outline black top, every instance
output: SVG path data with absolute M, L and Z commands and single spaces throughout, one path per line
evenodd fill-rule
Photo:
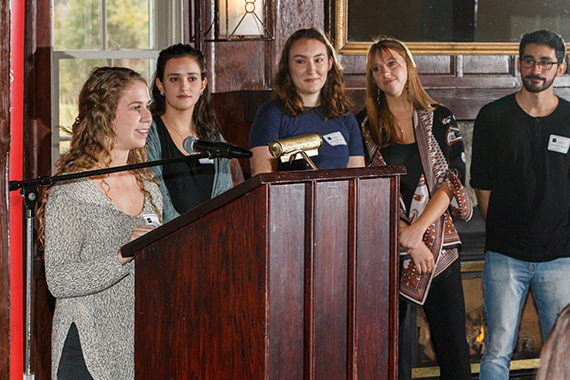
M 442 152 L 448 163 L 449 168 L 460 180 L 462 184 L 465 184 L 465 159 L 463 141 L 455 118 L 450 110 L 443 106 L 439 105 L 433 112 L 433 117 L 432 132 Z M 387 164 L 392 165 L 401 164 L 405 165 L 407 171 L 406 175 L 400 177 L 400 186 L 407 212 L 409 213 L 411 201 L 421 176 L 424 172 L 416 141 L 415 143 L 407 145 L 396 144 L 381 148 L 380 152 Z M 368 149 L 366 149 L 365 132 L 367 120 L 367 116 L 366 107 L 355 116 L 363 132 L 363 138 L 365 157 L 367 164 L 370 160 Z
M 213 161 L 209 160 L 205 161 L 188 161 L 169 164 L 163 166 L 163 178 L 170 195 L 174 208 L 181 214 L 193 208 L 211 198 L 215 171 Z M 174 143 L 167 129 L 162 120 L 159 116 L 154 116 L 154 120 L 157 126 L 157 131 L 160 139 L 163 159 L 183 156 L 183 154 Z
M 423 173 L 423 169 L 417 143 L 415 142 L 410 144 L 394 144 L 381 148 L 380 151 L 385 161 L 389 165 L 404 165 L 408 173 L 400 177 L 400 191 L 402 195 L 407 212 L 409 213 L 412 200 L 420 178 Z
M 518 259 L 533 262 L 543 262 L 570 255 L 570 225 L 569 220 L 570 204 L 570 157 L 568 150 L 570 143 L 570 103 L 560 98 L 558 107 L 549 115 L 544 117 L 531 117 L 521 108 L 512 94 L 487 105 L 481 109 L 475 121 L 470 185 L 474 188 L 491 191 L 486 220 L 486 249 Z

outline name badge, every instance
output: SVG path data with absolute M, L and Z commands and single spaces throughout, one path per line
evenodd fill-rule
M 143 217 L 144 220 L 146 225 L 152 225 L 156 227 L 160 227 L 162 225 L 161 224 L 157 215 L 155 214 L 144 214 Z
M 332 146 L 347 145 L 347 144 L 342 134 L 342 133 L 337 131 L 323 136 L 324 141 L 325 141 L 330 145 Z
M 568 153 L 568 151 L 570 147 L 570 138 L 562 136 L 556 135 L 550 135 L 549 139 L 548 150 L 564 154 Z
M 213 164 L 214 162 L 214 160 L 210 158 L 200 158 L 199 161 L 200 164 Z

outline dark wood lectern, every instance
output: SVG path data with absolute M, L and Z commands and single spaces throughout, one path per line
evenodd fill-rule
M 134 253 L 136 257 L 135 367 L 137 379 L 273 379 L 277 380 L 322 379 L 397 379 L 397 239 L 399 176 L 405 172 L 402 166 L 394 167 L 276 173 L 257 176 L 124 247 L 125 254 Z

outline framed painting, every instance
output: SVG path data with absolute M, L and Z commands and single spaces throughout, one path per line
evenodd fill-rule
M 398 2 L 391 0 L 334 0 L 334 14 L 335 40 L 337 50 L 343 54 L 352 55 L 365 54 L 372 41 L 379 35 L 387 35 L 403 41 L 416 54 L 473 54 L 514 55 L 518 54 L 518 42 L 523 34 L 539 29 L 547 29 L 560 33 L 565 40 L 570 40 L 570 0 L 529 0 L 522 2 L 518 0 L 411 0 Z

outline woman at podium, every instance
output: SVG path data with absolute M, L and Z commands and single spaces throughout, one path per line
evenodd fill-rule
M 38 211 L 40 241 L 44 243 L 46 280 L 50 291 L 56 299 L 52 333 L 52 379 L 134 379 L 134 261 L 121 255 L 121 246 L 145 234 L 155 227 L 144 222 L 149 218 L 158 222 L 162 208 L 162 198 L 157 183 L 145 168 L 62 182 L 48 187 Z M 57 175 L 127 165 L 146 161 L 145 143 L 152 119 L 148 106 L 150 102 L 146 82 L 139 74 L 129 69 L 104 67 L 95 69 L 83 87 L 79 96 L 79 113 L 72 127 L 71 149 L 57 162 Z
M 464 297 L 462 287 L 458 249 L 461 243 L 451 216 L 466 220 L 470 219 L 472 212 L 470 200 L 463 187 L 465 168 L 463 141 L 456 121 L 450 110 L 436 103 L 426 92 L 421 85 L 412 55 L 403 43 L 395 39 L 384 37 L 372 45 L 368 52 L 366 69 L 367 83 L 366 108 L 357 115 L 366 143 L 368 166 L 404 165 L 408 173 L 400 178 L 400 232 L 399 243 L 402 248 L 400 294 L 400 322 L 404 319 L 407 307 L 406 301 L 422 305 L 428 321 L 441 373 L 441 379 L 458 380 L 471 379 L 469 349 L 466 341 Z M 406 378 L 409 371 L 400 367 L 400 379 Z M 400 358 L 406 358 L 408 353 L 401 349 Z
M 356 120 L 350 111 L 351 105 L 344 90 L 344 79 L 333 47 L 325 35 L 315 28 L 299 30 L 289 37 L 283 48 L 274 82 L 274 100 L 262 105 L 257 112 L 250 133 L 249 145 L 253 155 L 250 161 L 252 175 L 265 172 L 274 172 L 280 170 L 303 169 L 307 167 L 302 160 L 294 161 L 293 165 L 279 165 L 278 160 L 270 154 L 268 143 L 277 140 L 314 133 L 318 133 L 323 141 L 317 156 L 312 159 L 318 169 L 328 169 L 364 166 L 362 139 Z
M 157 62 L 157 67 L 151 87 L 152 100 L 150 109 L 153 115 L 153 120 L 147 144 L 148 154 L 151 161 L 181 156 L 190 154 L 183 147 L 184 140 L 190 136 L 195 136 L 200 140 L 214 142 L 223 141 L 219 126 L 211 101 L 206 74 L 206 64 L 203 54 L 189 45 L 176 44 L 160 52 Z M 233 185 L 230 160 L 222 158 L 174 163 L 155 167 L 153 172 L 159 183 L 164 201 L 164 220 L 168 221 L 204 202 L 230 189 Z

